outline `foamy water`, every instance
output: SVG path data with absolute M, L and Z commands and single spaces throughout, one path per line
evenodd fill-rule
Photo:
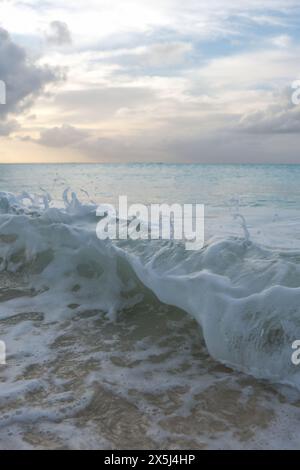
M 300 198 L 298 166 L 272 166 L 146 165 L 24 165 L 0 166 L 0 337 L 7 344 L 7 365 L 0 368 L 0 448 L 298 448 L 297 429 L 299 423 L 300 369 L 291 362 L 293 340 L 300 339 Z M 205 247 L 197 252 L 185 251 L 183 243 L 162 241 L 99 241 L 96 236 L 96 207 L 103 203 L 117 203 L 118 195 L 127 195 L 130 203 L 205 203 Z

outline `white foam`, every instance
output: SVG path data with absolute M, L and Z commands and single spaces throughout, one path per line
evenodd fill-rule
M 93 384 L 99 382 L 99 371 L 85 376 L 86 394 L 80 396 L 65 390 L 67 379 L 51 379 L 52 397 L 44 408 L 29 405 L 25 413 L 26 396 L 42 393 L 51 386 L 44 382 L 45 373 L 36 378 L 20 381 L 20 377 L 32 366 L 49 367 L 62 351 L 52 348 L 61 333 L 61 322 L 73 321 L 75 315 L 84 320 L 87 311 L 103 311 L 110 320 L 118 319 L 118 313 L 137 305 L 152 291 L 162 303 L 177 307 L 190 314 L 201 326 L 207 349 L 213 358 L 242 372 L 271 382 L 292 385 L 298 393 L 300 382 L 298 368 L 291 363 L 292 342 L 300 337 L 300 251 L 296 244 L 285 239 L 281 244 L 279 232 L 284 225 L 283 220 L 268 223 L 266 230 L 259 234 L 255 220 L 242 219 L 242 228 L 235 221 L 215 234 L 216 222 L 215 218 L 209 228 L 214 234 L 201 251 L 191 253 L 185 250 L 183 244 L 170 242 L 124 241 L 115 243 L 99 241 L 96 236 L 96 206 L 92 204 L 81 204 L 74 193 L 64 192 L 64 205 L 57 207 L 48 195 L 37 197 L 25 193 L 20 196 L 7 193 L 0 193 L 0 272 L 20 276 L 25 285 L 3 295 L 0 306 L 0 319 L 3 323 L 1 338 L 7 342 L 8 364 L 15 366 L 4 369 L 3 375 L 5 382 L 0 391 L 0 401 L 13 407 L 1 421 L 3 427 L 9 426 L 18 430 L 24 423 L 55 423 L 73 417 L 90 403 Z M 182 364 L 189 359 L 184 352 L 168 358 L 167 366 L 160 363 L 155 367 L 153 358 L 171 354 L 168 347 L 141 340 L 135 342 L 134 350 L 126 355 L 126 360 L 136 366 L 122 370 L 113 364 L 111 354 L 104 349 L 115 345 L 113 336 L 110 344 L 104 342 L 98 350 L 84 357 L 84 365 L 90 360 L 101 362 L 101 386 L 125 400 L 136 402 L 139 412 L 151 417 L 148 432 L 150 439 L 157 433 L 167 440 L 171 436 L 160 425 L 159 407 L 135 396 L 168 394 L 170 390 L 182 387 L 182 375 L 171 372 L 182 369 Z M 205 370 L 198 383 L 198 365 L 192 364 L 189 372 L 183 377 L 189 388 L 176 411 L 176 416 L 188 417 L 195 405 L 197 394 L 203 393 L 216 382 L 216 376 Z M 273 423 L 274 445 L 284 441 L 283 431 L 285 420 L 293 422 L 293 406 L 287 404 L 285 414 L 278 411 Z M 231 435 L 224 432 L 215 445 L 207 439 L 206 445 L 225 447 L 244 447 Z M 71 445 L 83 445 L 82 437 L 78 431 Z M 72 345 L 72 352 L 80 358 L 81 347 Z M 277 232 L 276 236 L 268 236 L 268 243 L 263 243 L 267 231 Z M 122 350 L 115 350 L 116 359 L 122 360 Z M 22 415 L 18 414 L 18 395 L 21 399 Z M 251 445 L 256 448 L 263 444 L 254 439 Z M 14 323 L 16 315 L 22 315 L 23 321 Z M 289 223 L 298 227 L 296 219 Z M 103 437 L 103 447 L 108 439 Z M 264 439 L 258 432 L 257 439 Z

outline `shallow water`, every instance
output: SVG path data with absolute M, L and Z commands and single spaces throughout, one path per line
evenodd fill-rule
M 26 165 L 0 166 L 0 337 L 7 344 L 7 366 L 0 366 L 0 448 L 298 448 L 297 430 L 300 418 L 300 369 L 291 362 L 291 343 L 300 337 L 300 269 L 299 166 L 135 165 Z M 180 243 L 156 241 L 100 242 L 96 236 L 96 206 L 102 203 L 115 203 L 121 194 L 127 195 L 130 202 L 204 203 L 206 207 L 206 246 L 198 252 L 187 252 Z M 249 240 L 245 239 L 245 229 L 238 214 L 245 218 Z

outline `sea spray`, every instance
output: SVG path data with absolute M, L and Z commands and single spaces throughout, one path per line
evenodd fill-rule
M 24 193 L 20 195 L 2 194 L 0 201 L 3 212 L 0 219 L 1 243 L 0 247 L 1 271 L 26 274 L 35 293 L 34 298 L 35 308 L 47 311 L 52 318 L 66 315 L 65 305 L 77 305 L 77 311 L 100 309 L 114 319 L 120 311 L 130 308 L 140 302 L 148 288 L 163 302 L 178 307 L 193 316 L 201 326 L 208 350 L 215 359 L 246 373 L 275 382 L 290 383 L 299 388 L 299 371 L 290 361 L 292 342 L 300 336 L 300 271 L 295 252 L 273 251 L 255 243 L 245 244 L 245 239 L 230 237 L 225 239 L 211 240 L 200 250 L 190 253 L 175 241 L 153 240 L 140 240 L 102 241 L 97 239 L 95 229 L 97 222 L 96 207 L 91 204 L 81 204 L 74 191 L 69 199 L 67 190 L 64 194 L 65 208 L 48 207 L 44 200 Z M 24 297 L 23 303 L 2 304 L 2 312 L 17 311 L 32 303 L 32 298 Z M 142 282 L 139 292 L 135 287 Z M 244 237 L 249 241 L 247 230 Z

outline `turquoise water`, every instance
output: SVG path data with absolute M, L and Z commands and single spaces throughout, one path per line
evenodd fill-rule
M 58 199 L 65 188 L 69 187 L 85 199 L 85 193 L 80 194 L 81 189 L 89 192 L 90 198 L 94 199 L 97 203 L 105 201 L 116 201 L 119 195 L 126 194 L 130 201 L 144 203 L 157 202 L 202 203 L 210 206 L 223 207 L 231 197 L 239 196 L 241 204 L 247 206 L 259 206 L 276 208 L 283 207 L 291 207 L 299 210 L 300 194 L 299 182 L 300 178 L 300 165 L 245 165 L 141 164 L 70 164 L 54 165 L 0 165 L 0 187 L 2 191 L 21 192 L 19 191 L 38 192 L 42 188 Z

